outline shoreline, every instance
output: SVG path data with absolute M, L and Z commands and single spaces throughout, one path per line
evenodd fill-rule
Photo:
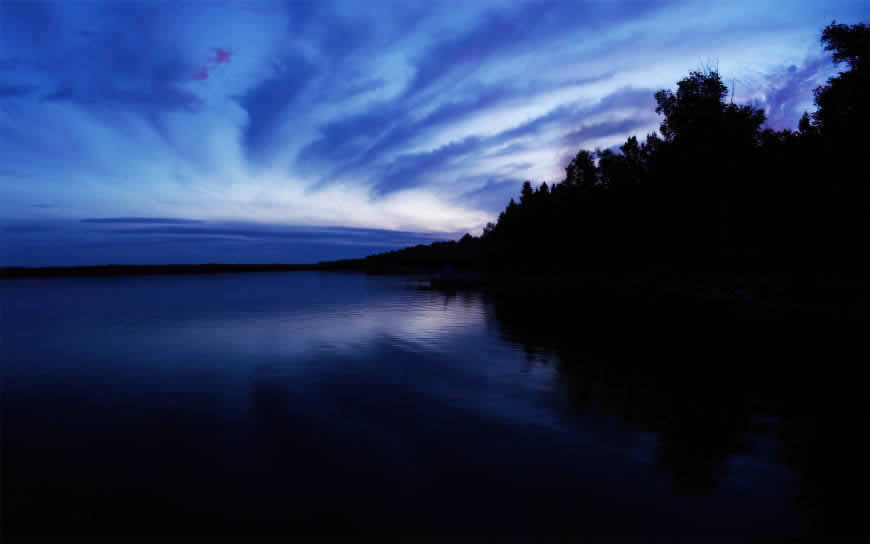
M 580 299 L 612 302 L 633 300 L 633 304 L 720 308 L 736 315 L 765 320 L 779 320 L 795 314 L 826 314 L 829 319 L 861 320 L 864 316 L 861 306 L 864 301 L 858 296 L 845 304 L 843 294 L 823 289 L 832 300 L 817 301 L 799 300 L 803 297 L 782 293 L 762 293 L 756 288 L 723 288 L 666 282 L 598 281 L 591 279 L 581 282 L 561 274 L 514 274 L 496 278 L 479 272 L 441 274 L 437 267 L 417 266 L 385 266 L 368 258 L 303 264 L 231 264 L 217 263 L 150 265 L 103 265 L 36 267 L 0 267 L 0 280 L 9 279 L 152 276 L 157 275 L 202 275 L 270 272 L 341 271 L 378 275 L 429 274 L 432 289 L 449 291 L 470 289 L 486 291 L 503 297 L 536 300 Z

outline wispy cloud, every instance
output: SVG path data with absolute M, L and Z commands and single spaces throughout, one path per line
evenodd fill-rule
M 34 94 L 39 90 L 39 86 L 34 84 L 4 84 L 0 83 L 0 99 L 7 98 L 12 98 L 29 96 Z
M 190 219 L 170 218 L 148 217 L 118 217 L 116 218 L 87 218 L 79 220 L 83 223 L 112 224 L 197 224 L 202 223 L 202 221 Z
M 0 253 L 0 266 L 68 266 L 92 264 L 150 264 L 218 262 L 229 263 L 308 263 L 341 258 L 359 258 L 371 254 L 458 236 L 455 232 L 448 236 L 373 229 L 343 228 L 317 228 L 294 226 L 266 225 L 247 222 L 203 222 L 181 218 L 120 218 L 114 221 L 32 220 L 0 223 L 0 234 L 3 238 L 4 251 Z
M 781 67 L 762 77 L 760 81 L 749 87 L 748 91 L 754 104 L 764 110 L 767 117 L 767 125 L 775 129 L 794 129 L 801 115 L 806 111 L 812 109 L 813 90 L 836 72 L 829 57 L 819 54 L 804 59 L 801 63 Z

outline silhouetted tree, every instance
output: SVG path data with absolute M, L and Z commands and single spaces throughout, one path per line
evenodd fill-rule
M 580 150 L 565 169 L 566 173 L 565 183 L 570 186 L 577 186 L 585 188 L 591 188 L 598 182 L 598 172 L 593 153 L 586 150 Z
M 867 104 L 870 91 L 867 56 L 868 28 L 864 23 L 850 26 L 833 23 L 822 32 L 822 42 L 837 63 L 849 68 L 815 91 L 816 112 L 802 116 L 796 131 L 764 129 L 764 111 L 728 100 L 728 90 L 717 71 L 692 71 L 672 89 L 655 92 L 656 110 L 662 117 L 658 133 L 648 134 L 643 142 L 633 135 L 617 149 L 578 150 L 566 167 L 564 180 L 534 188 L 529 180 L 523 184 L 518 202 L 512 199 L 493 224 L 488 224 L 478 242 L 457 244 L 480 249 L 479 263 L 495 277 L 514 274 L 558 272 L 564 281 L 624 287 L 627 281 L 661 290 L 667 286 L 685 291 L 751 286 L 790 300 L 830 297 L 831 288 L 858 287 L 865 269 L 870 153 L 870 121 Z M 448 252 L 440 246 L 430 251 Z
M 826 85 L 815 90 L 815 102 L 818 108 L 812 115 L 815 124 L 824 135 L 848 134 L 860 126 L 864 134 L 854 134 L 866 142 L 867 135 L 867 98 L 870 87 L 870 62 L 867 57 L 870 56 L 870 27 L 864 24 L 848 26 L 834 22 L 823 30 L 822 39 L 826 50 L 832 51 L 835 64 L 847 63 L 849 70 L 829 79 Z
M 656 112 L 664 115 L 665 119 L 659 128 L 666 141 L 670 142 L 697 137 L 709 139 L 714 136 L 713 131 L 718 123 L 716 121 L 721 112 L 727 90 L 716 71 L 706 74 L 699 72 L 691 72 L 689 77 L 678 82 L 678 89 L 675 94 L 670 90 L 661 90 L 655 93 L 655 99 L 657 103 Z
M 531 202 L 534 192 L 531 185 L 531 181 L 525 181 L 522 186 L 520 202 L 521 205 L 527 205 Z

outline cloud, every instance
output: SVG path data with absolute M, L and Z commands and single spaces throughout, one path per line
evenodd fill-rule
M 487 179 L 482 186 L 473 190 L 464 193 L 459 196 L 457 200 L 464 202 L 472 202 L 478 207 L 497 215 L 501 211 L 504 209 L 506 202 L 518 195 L 524 180 L 517 178 L 511 179 Z
M 32 0 L 24 2 L 5 2 L 0 5 L 0 19 L 14 22 L 15 26 L 6 26 L 4 34 L 9 33 L 24 46 L 34 48 L 38 50 L 61 29 L 62 24 L 57 16 L 54 5 L 50 1 L 36 0 Z
M 835 73 L 835 68 L 829 56 L 818 55 L 804 59 L 800 66 L 793 64 L 780 68 L 772 73 L 766 75 L 760 89 L 754 90 L 755 105 L 763 109 L 767 117 L 767 126 L 776 129 L 795 129 L 802 114 L 809 109 L 812 103 L 814 89 Z
M 199 67 L 195 73 L 191 77 L 195 80 L 202 81 L 208 79 L 210 71 L 213 67 L 208 65 L 226 63 L 230 62 L 232 52 L 221 48 L 214 47 L 210 48 L 214 51 L 214 57 L 208 60 L 208 64 Z
M 13 234 L 25 234 L 46 232 L 50 231 L 54 231 L 58 229 L 57 225 L 33 223 L 27 223 L 23 224 L 8 224 L 2 226 L 2 231 Z
M 226 50 L 218 47 L 214 47 L 211 49 L 215 52 L 215 56 L 212 60 L 215 64 L 219 64 L 223 63 L 230 62 L 232 54 L 232 51 Z
M 242 143 L 249 158 L 256 159 L 271 149 L 273 135 L 287 109 L 291 106 L 317 74 L 316 65 L 306 60 L 304 56 L 294 52 L 280 58 L 282 68 L 277 69 L 268 77 L 250 88 L 247 93 L 237 98 L 238 102 L 246 112 L 248 118 L 242 138 Z
M 22 60 L 18 59 L 10 58 L 0 58 L 0 72 L 12 71 L 17 69 L 25 64 Z
M 192 91 L 183 87 L 194 69 L 189 54 L 175 45 L 168 25 L 172 16 L 151 2 L 125 2 L 123 7 L 110 2 L 85 3 L 72 10 L 59 10 L 57 2 L 14 2 L 0 14 L 16 30 L 11 34 L 18 45 L 29 44 L 28 53 L 16 60 L 16 71 L 42 79 L 46 87 L 56 89 L 41 97 L 46 101 L 64 101 L 89 107 L 98 107 L 104 104 L 142 112 L 147 115 L 163 110 L 189 109 L 200 100 Z M 84 20 L 100 30 L 75 29 Z M 36 40 L 32 38 L 48 35 L 52 38 Z
M 624 134 L 634 132 L 642 128 L 649 127 L 650 123 L 648 119 L 640 119 L 629 118 L 621 120 L 591 124 L 580 129 L 568 133 L 561 138 L 565 145 L 577 148 L 586 146 L 588 142 L 603 139 L 607 137 L 616 136 L 622 137 Z
M 613 3 L 591 5 L 554 0 L 517 3 L 485 11 L 475 22 L 462 32 L 438 41 L 420 54 L 415 76 L 408 88 L 407 95 L 439 87 L 437 83 L 454 75 L 457 71 L 476 70 L 483 64 L 495 60 L 504 60 L 527 53 L 531 43 L 536 47 L 558 46 L 554 56 L 558 56 L 563 40 L 569 36 L 582 42 L 584 30 L 630 20 L 660 9 L 664 2 L 658 6 L 636 3 L 625 5 Z
M 470 137 L 460 141 L 451 143 L 434 150 L 421 153 L 408 154 L 397 157 L 381 175 L 380 180 L 374 187 L 374 191 L 381 195 L 409 187 L 414 187 L 422 184 L 428 174 L 441 171 L 451 166 L 453 162 L 469 156 L 482 148 L 485 141 L 477 137 Z
M 101 264 L 149 264 L 217 262 L 226 263 L 307 263 L 344 258 L 359 258 L 374 253 L 456 237 L 455 232 L 447 236 L 403 231 L 345 228 L 315 228 L 300 226 L 279 226 L 240 222 L 212 222 L 194 223 L 179 218 L 176 224 L 153 224 L 119 229 L 119 224 L 56 220 L 5 222 L 0 225 L 4 251 L 0 253 L 0 266 L 67 266 Z
M 269 2 L 261 2 L 257 1 L 240 3 L 241 9 L 249 11 L 266 16 L 283 13 L 283 3 L 276 0 Z
M 124 224 L 128 223 L 141 224 L 197 224 L 202 222 L 198 220 L 175 218 L 143 217 L 117 217 L 115 218 L 87 218 L 79 220 L 83 223 L 112 224 Z
M 34 94 L 39 90 L 39 86 L 34 84 L 4 84 L 0 83 L 0 99 L 7 98 L 25 97 Z
M 653 90 L 628 88 L 619 90 L 601 99 L 598 103 L 584 107 L 574 104 L 559 106 L 545 114 L 514 127 L 488 137 L 472 136 L 426 152 L 399 155 L 377 174 L 378 182 L 372 187 L 376 194 L 382 195 L 405 188 L 425 184 L 432 176 L 455 170 L 460 165 L 471 165 L 491 152 L 505 146 L 521 145 L 522 140 L 538 140 L 539 147 L 558 146 L 578 146 L 613 136 L 622 136 L 636 132 L 642 128 L 647 128 L 655 121 L 655 113 L 647 109 L 653 101 Z M 631 109 L 632 117 L 614 121 L 601 122 L 587 125 L 580 129 L 570 130 L 577 124 L 612 111 L 622 111 Z M 534 144 L 526 146 L 523 150 L 529 150 Z M 554 139 L 552 135 L 560 133 L 560 137 Z
M 255 230 L 235 228 L 191 228 L 184 226 L 160 226 L 158 227 L 143 227 L 116 229 L 105 231 L 118 234 L 163 234 L 215 237 L 269 238 L 293 238 L 297 237 L 293 233 Z
M 424 233 L 359 229 L 346 230 L 336 229 L 290 228 L 268 229 L 255 225 L 240 225 L 230 224 L 223 226 L 219 224 L 215 226 L 196 226 L 182 225 L 105 229 L 98 232 L 110 235 L 139 236 L 144 235 L 158 240 L 161 236 L 186 237 L 197 239 L 209 238 L 257 240 L 274 240 L 290 242 L 327 242 L 339 245 L 359 245 L 393 247 L 402 247 L 410 243 L 428 243 L 445 238 Z
M 76 95 L 74 90 L 70 87 L 60 87 L 55 90 L 47 94 L 42 97 L 42 101 L 48 102 L 69 100 L 70 101 L 74 99 Z
M 379 114 L 386 119 L 403 118 L 409 120 L 403 123 L 395 123 L 378 138 L 374 138 L 368 148 L 340 173 L 345 173 L 349 170 L 363 170 L 376 164 L 391 153 L 432 136 L 440 130 L 462 121 L 487 112 L 532 100 L 549 92 L 554 92 L 567 88 L 579 88 L 585 85 L 607 79 L 610 74 L 605 74 L 595 77 L 556 82 L 536 82 L 526 85 L 519 85 L 510 81 L 500 81 L 485 87 L 476 88 L 468 95 L 456 100 L 447 101 L 440 104 L 421 118 L 414 120 L 412 111 L 403 111 L 394 104 L 387 104 Z M 322 150 L 335 149 L 335 141 L 353 130 L 353 125 L 334 126 L 328 135 L 304 151 L 309 153 L 317 151 L 316 147 Z M 371 125 L 371 118 L 356 119 L 359 125 Z
M 195 111 L 202 103 L 202 99 L 195 93 L 179 86 L 169 85 L 161 85 L 148 89 L 126 89 L 114 86 L 111 82 L 104 86 L 93 88 L 87 91 L 70 87 L 61 87 L 42 97 L 42 101 L 51 102 L 71 102 L 82 106 L 99 107 L 133 107 L 145 114 L 157 112 L 178 111 Z

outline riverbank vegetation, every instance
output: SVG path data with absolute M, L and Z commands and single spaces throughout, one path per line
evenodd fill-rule
M 437 243 L 369 257 L 364 261 L 370 270 L 446 265 L 480 270 L 493 284 L 510 283 L 534 289 L 536 281 L 558 289 L 578 284 L 619 288 L 701 293 L 756 301 L 768 299 L 806 303 L 835 302 L 853 307 L 866 297 L 870 119 L 868 115 L 870 26 L 831 24 L 822 32 L 822 42 L 843 71 L 815 90 L 816 111 L 804 114 L 796 130 L 765 128 L 765 113 L 755 106 L 732 103 L 719 72 L 692 72 L 678 83 L 676 91 L 662 90 L 654 95 L 662 120 L 658 131 L 642 139 L 632 136 L 616 150 L 579 150 L 565 169 L 565 178 L 554 183 L 524 184 L 518 200 L 511 200 L 495 222 L 488 224 L 479 238 L 467 235 L 457 242 Z

